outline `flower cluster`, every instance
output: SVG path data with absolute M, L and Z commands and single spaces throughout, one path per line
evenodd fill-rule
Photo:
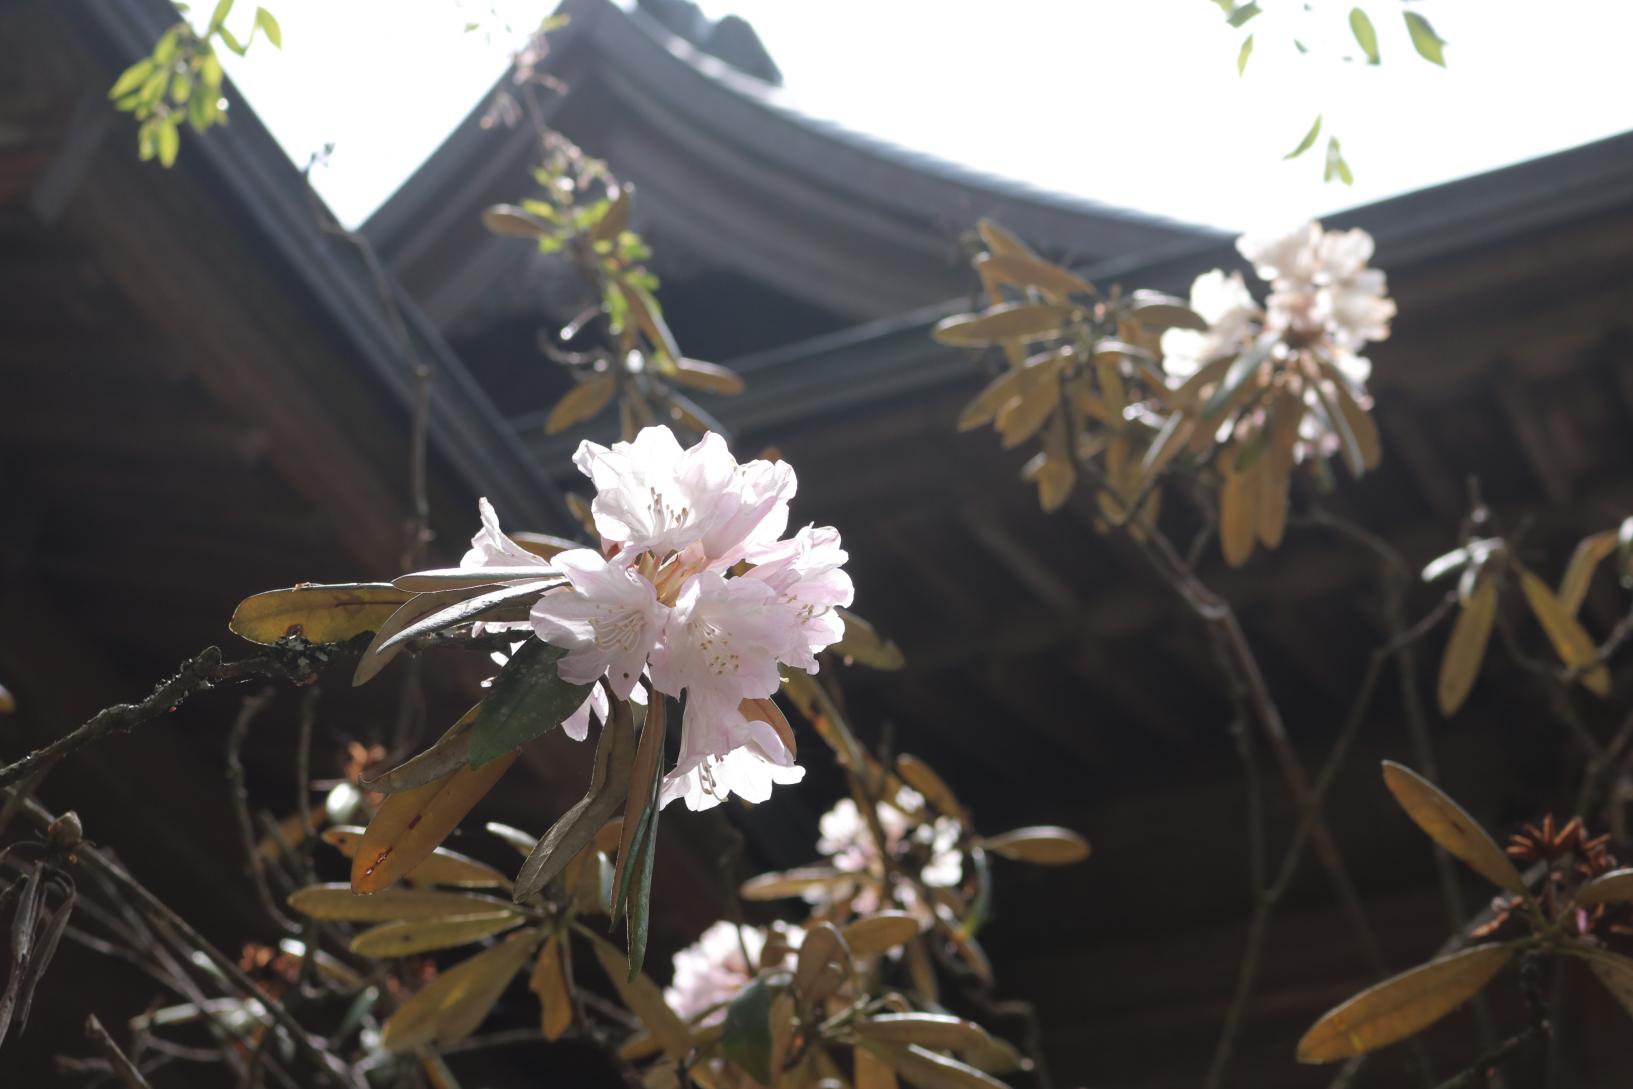
M 851 604 L 853 589 L 836 529 L 808 526 L 784 537 L 797 478 L 786 463 L 757 460 L 739 464 L 713 432 L 684 450 L 667 427 L 648 427 L 631 442 L 581 444 L 573 461 L 598 489 L 590 508 L 602 547 L 566 550 L 545 561 L 505 535 L 484 503 L 484 527 L 464 560 L 466 566 L 538 566 L 568 583 L 545 594 L 531 610 L 530 625 L 539 639 L 567 650 L 557 667 L 562 679 L 581 685 L 605 678 L 613 696 L 624 700 L 637 694 L 644 674 L 655 691 L 686 699 L 678 764 L 663 780 L 661 803 L 684 797 L 689 809 L 708 809 L 732 793 L 757 803 L 769 797 L 773 784 L 800 781 L 790 732 L 769 699 L 780 686 L 779 666 L 816 672 L 816 653 L 842 638 L 845 624 L 835 608 Z M 592 707 L 601 713 L 606 697 L 599 688 L 563 728 L 576 739 L 585 736 Z
M 721 1020 L 725 1006 L 763 969 L 774 963 L 783 964 L 799 946 L 803 933 L 799 928 L 777 922 L 769 932 L 764 928 L 737 925 L 722 919 L 708 927 L 693 944 L 680 950 L 674 956 L 672 981 L 665 991 L 665 1001 L 682 1019 L 702 1018 L 706 1023 Z
M 1318 222 L 1310 222 L 1284 234 L 1240 237 L 1236 248 L 1271 288 L 1262 309 L 1255 301 L 1240 273 L 1211 270 L 1193 282 L 1190 305 L 1210 326 L 1206 332 L 1171 328 L 1161 337 L 1166 369 L 1176 376 L 1188 375 L 1211 359 L 1242 349 L 1261 329 L 1282 339 L 1284 352 L 1310 347 L 1328 358 L 1353 382 L 1365 382 L 1371 364 L 1358 354 L 1366 343 L 1386 339 L 1397 307 L 1388 297 L 1385 273 L 1367 266 L 1375 248 L 1372 237 L 1364 230 L 1324 231 Z
M 952 887 L 958 885 L 963 876 L 962 855 L 958 846 L 963 831 L 956 820 L 945 816 L 930 817 L 924 797 L 910 787 L 901 786 L 892 802 L 879 802 L 875 810 L 887 854 L 898 863 L 910 863 L 919 880 L 930 887 Z M 844 797 L 819 819 L 818 853 L 828 858 L 835 869 L 870 879 L 853 885 L 838 884 L 815 886 L 804 894 L 812 902 L 850 898 L 850 909 L 863 915 L 891 905 L 881 904 L 879 891 L 885 877 L 885 866 L 873 834 L 854 800 Z M 910 884 L 894 890 L 903 907 L 917 908 L 919 899 Z

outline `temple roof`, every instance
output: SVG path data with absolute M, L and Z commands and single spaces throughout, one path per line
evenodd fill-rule
M 561 9 L 572 21 L 550 37 L 549 71 L 566 89 L 545 99 L 546 120 L 638 186 L 637 224 L 658 249 L 658 271 L 668 279 L 717 271 L 743 276 L 841 325 L 892 314 L 954 294 L 966 285 L 955 241 L 978 217 L 993 216 L 1027 237 L 1048 238 L 1062 255 L 1080 261 L 1160 256 L 1218 239 L 1219 233 L 1024 185 L 923 154 L 801 112 L 791 95 L 710 55 L 638 8 L 627 12 L 609 0 L 566 0 Z M 437 321 L 453 326 L 518 267 L 517 247 L 482 233 L 477 216 L 483 206 L 525 194 L 538 148 L 530 129 L 483 127 L 485 104 L 478 108 L 363 228 Z M 665 255 L 685 265 L 664 267 Z

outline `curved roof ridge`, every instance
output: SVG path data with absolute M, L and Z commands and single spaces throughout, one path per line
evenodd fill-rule
M 1035 206 L 1040 210 L 1075 218 L 1103 218 L 1197 239 L 1227 236 L 1217 229 L 1047 188 L 911 147 L 812 112 L 799 103 L 797 93 L 756 79 L 694 45 L 639 9 L 627 10 L 611 0 L 567 0 L 562 8 L 590 25 L 586 28 L 600 44 L 616 53 L 638 43 L 633 32 L 638 32 L 654 50 L 674 59 L 674 70 L 695 76 L 699 85 L 710 85 L 729 95 L 739 104 L 739 121 L 748 109 L 777 119 L 817 139 L 827 141 L 882 162 L 1006 200 Z M 668 105 L 763 153 L 768 142 L 746 139 L 742 128 L 719 124 L 720 118 L 709 106 L 683 93 L 667 96 Z M 633 65 L 627 74 L 642 82 L 658 85 L 675 80 L 674 75 L 649 66 Z M 844 181 L 838 171 L 826 171 L 833 180 Z M 784 146 L 785 157 L 793 158 L 794 147 Z M 802 158 L 802 165 L 820 165 L 820 157 L 814 162 Z

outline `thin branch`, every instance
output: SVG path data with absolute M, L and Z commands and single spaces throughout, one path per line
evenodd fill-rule
M 232 791 L 235 815 L 246 860 L 257 894 L 267 915 L 281 929 L 290 934 L 300 933 L 300 926 L 281 911 L 271 893 L 266 878 L 266 866 L 257 845 L 241 756 L 241 749 L 251 723 L 274 699 L 277 691 L 269 686 L 245 698 L 228 734 L 226 756 L 226 773 Z
M 95 1015 L 91 1014 L 87 1019 L 85 1029 L 87 1037 L 102 1053 L 114 1075 L 130 1089 L 152 1089 L 150 1083 L 118 1046 Z
M 1319 805 L 1344 762 L 1365 718 L 1385 667 L 1401 646 L 1420 639 L 1444 617 L 1456 599 L 1449 595 L 1416 625 L 1372 651 L 1365 675 L 1327 759 L 1311 787 L 1310 800 L 1294 832 L 1275 877 L 1258 898 L 1250 924 L 1234 993 L 1205 1084 L 1211 1089 L 1221 1084 L 1255 986 L 1272 912 L 1289 887 L 1319 818 Z
M 202 955 L 209 965 L 246 998 L 253 998 L 289 1039 L 295 1050 L 308 1063 L 323 1082 L 339 1089 L 348 1089 L 351 1083 L 350 1071 L 341 1060 L 323 1051 L 280 1003 L 267 997 L 237 963 L 224 955 L 185 920 L 102 850 L 83 844 L 76 851 L 76 858 L 88 871 L 108 881 L 118 889 L 123 899 L 183 943 L 189 952 Z M 24 812 L 42 828 L 50 825 L 56 818 L 37 802 L 27 801 Z

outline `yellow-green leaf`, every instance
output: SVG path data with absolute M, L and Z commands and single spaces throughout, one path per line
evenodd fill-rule
M 1296 1053 L 1300 1062 L 1323 1063 L 1351 1058 L 1412 1036 L 1460 1006 L 1482 988 L 1509 962 L 1515 951 L 1511 944 L 1482 945 L 1429 962 L 1371 987 L 1325 1014 L 1301 1039 Z
M 405 591 L 409 599 L 393 612 L 376 630 L 373 638 L 360 657 L 352 681 L 354 686 L 362 685 L 379 673 L 403 648 L 402 643 L 384 646 L 393 636 L 425 618 L 482 592 L 482 585 L 471 585 L 420 593 Z
M 938 342 L 954 346 L 981 347 L 1011 338 L 1030 339 L 1057 334 L 1071 312 L 1070 308 L 1053 304 L 1033 303 L 1005 303 L 976 314 L 955 315 L 938 322 L 931 333 Z
M 1602 697 L 1609 697 L 1611 688 L 1611 678 L 1608 668 L 1602 663 L 1592 664 L 1597 655 L 1595 644 L 1580 623 L 1539 577 L 1522 568 L 1520 572 L 1521 587 L 1533 613 L 1567 669 L 1580 672 L 1577 677 L 1586 688 Z
M 1590 970 L 1607 988 L 1629 1014 L 1633 1017 L 1633 959 L 1607 950 L 1588 947 L 1576 947 L 1586 949 L 1586 956 Z
M 1446 42 L 1438 36 L 1427 19 L 1418 12 L 1404 12 L 1404 18 L 1415 50 L 1426 60 L 1442 67 L 1446 66 L 1443 49 Z
M 363 780 L 361 785 L 366 789 L 386 794 L 397 794 L 444 779 L 468 763 L 471 732 L 479 709 L 479 705 L 470 709 L 458 720 L 430 747 L 384 773 Z M 347 857 L 355 858 L 358 846 L 350 844 Z
M 1227 563 L 1233 567 L 1242 566 L 1251 555 L 1258 534 L 1258 520 L 1257 507 L 1259 491 L 1255 477 L 1260 468 L 1260 463 L 1241 471 L 1227 464 L 1232 459 L 1226 456 L 1219 498 L 1219 534 L 1222 551 Z
M 845 981 L 851 966 L 851 954 L 838 930 L 830 923 L 820 923 L 807 929 L 799 950 L 793 980 L 791 985 L 794 992 L 807 1007 L 817 1007 Z
M 1618 548 L 1619 534 L 1617 530 L 1607 530 L 1590 535 L 1579 542 L 1570 559 L 1560 585 L 1558 598 L 1562 606 L 1572 615 L 1579 613 L 1593 575 L 1599 564 Z
M 894 1072 L 889 1065 L 869 1050 L 860 1047 L 853 1050 L 853 1069 L 855 1089 L 898 1089 L 898 1083 Z
M 486 913 L 421 920 L 408 920 L 386 923 L 369 929 L 356 936 L 348 946 L 353 954 L 372 957 L 393 957 L 465 945 L 510 929 L 526 921 L 524 916 L 514 911 L 495 911 Z
M 745 900 L 762 901 L 798 897 L 807 890 L 854 883 L 857 875 L 825 867 L 810 867 L 763 874 L 746 881 L 738 891 Z
M 485 209 L 482 216 L 482 222 L 489 231 L 499 236 L 534 239 L 553 233 L 553 227 L 547 221 L 517 206 L 502 204 Z
M 1004 449 L 1011 449 L 1034 436 L 1051 417 L 1060 403 L 1061 395 L 1060 382 L 1051 379 L 1031 384 L 1019 397 L 999 409 L 996 420 Z
M 608 404 L 617 388 L 617 378 L 610 372 L 600 372 L 576 383 L 553 407 L 546 418 L 544 429 L 547 435 L 556 435 L 599 414 Z
M 684 1022 L 667 1004 L 660 989 L 644 973 L 636 973 L 632 980 L 627 960 L 621 952 L 600 938 L 590 937 L 592 948 L 602 968 L 627 1008 L 636 1016 L 662 1047 L 665 1054 L 674 1059 L 682 1059 L 692 1050 L 692 1037 Z
M 897 756 L 895 763 L 896 770 L 901 779 L 923 796 L 931 807 L 942 814 L 954 817 L 962 821 L 965 815 L 964 809 L 951 789 L 924 761 L 910 754 L 904 753 Z
M 1015 254 L 1007 255 L 986 254 L 976 257 L 976 267 L 985 269 L 999 281 L 1038 289 L 1060 301 L 1073 294 L 1094 294 L 1094 289 L 1090 284 L 1065 268 L 1037 258 Z
M 467 887 L 494 887 L 504 885 L 508 879 L 500 871 L 486 864 L 439 846 L 426 860 L 405 875 L 408 880 L 426 883 Z M 322 839 L 338 849 L 346 858 L 355 858 L 361 846 L 365 832 L 363 828 L 348 826 L 336 826 L 323 830 Z
M 1384 761 L 1383 774 L 1388 789 L 1405 812 L 1433 841 L 1505 891 L 1524 894 L 1526 887 L 1523 879 L 1506 854 L 1462 807 L 1438 788 L 1415 772 L 1397 763 Z
M 368 895 L 354 893 L 347 884 L 334 883 L 308 886 L 291 894 L 288 899 L 289 907 L 314 918 L 361 922 L 420 920 L 487 914 L 512 910 L 512 905 L 506 901 L 486 896 L 435 890 L 391 889 Z
M 541 1009 L 541 1030 L 546 1040 L 554 1041 L 560 1038 L 572 1024 L 574 1014 L 570 979 L 563 955 L 564 943 L 560 937 L 552 936 L 540 949 L 528 986 L 537 995 Z
M 718 364 L 687 358 L 676 360 L 676 370 L 670 377 L 673 381 L 692 388 L 719 395 L 737 395 L 745 390 L 745 382 L 736 372 Z
M 1605 873 L 1583 884 L 1576 895 L 1574 902 L 1580 906 L 1590 906 L 1603 903 L 1623 903 L 1633 901 L 1633 869 L 1625 868 Z
M 872 957 L 904 944 L 920 933 L 920 922 L 912 916 L 899 911 L 885 911 L 860 918 L 846 926 L 842 932 L 845 943 L 855 957 Z
M 1068 865 L 1083 861 L 1089 856 L 1090 846 L 1085 838 L 1069 829 L 1053 826 L 1029 826 L 982 839 L 981 844 L 988 851 L 1013 860 L 1042 865 Z
M 861 1039 L 894 1044 L 917 1044 L 930 1049 L 962 1052 L 983 1047 L 990 1039 L 988 1033 L 978 1025 L 951 1015 L 922 1013 L 905 1014 L 880 1014 L 869 1020 L 857 1021 L 852 1026 L 854 1033 Z
M 520 933 L 442 973 L 408 999 L 383 1025 L 380 1042 L 386 1051 L 404 1051 L 432 1043 L 445 1046 L 468 1037 L 479 1026 L 529 956 L 540 936 L 534 931 Z
M 977 231 L 982 240 L 992 253 L 999 256 L 1012 256 L 1036 259 L 1038 255 L 1025 243 L 1016 236 L 992 220 L 983 218 L 977 222 Z
M 1318 115 L 1310 128 L 1296 147 L 1284 157 L 1284 161 L 1296 158 L 1308 151 L 1313 147 L 1320 133 L 1323 121 L 1322 115 Z
M 914 1045 L 902 1045 L 866 1040 L 860 1045 L 875 1055 L 918 1089 L 1005 1089 L 1003 1083 L 969 1065 Z
M 1381 61 L 1376 31 L 1370 19 L 1362 8 L 1354 7 L 1349 16 L 1349 21 L 1353 34 L 1367 57 L 1369 64 L 1378 65 Z
M 259 593 L 243 600 L 236 608 L 229 623 L 231 630 L 252 642 L 269 645 L 291 634 L 317 644 L 343 642 L 359 634 L 378 630 L 413 595 L 388 583 L 362 583 L 358 584 L 304 584 L 289 588 Z
M 1440 709 L 1444 715 L 1451 715 L 1464 703 L 1480 670 L 1491 635 L 1497 604 L 1497 590 L 1493 578 L 1486 577 L 1478 579 L 1473 590 L 1463 603 L 1445 650 L 1438 677 L 1437 696 Z
M 485 796 L 518 757 L 515 751 L 493 759 L 476 770 L 467 766 L 422 786 L 388 795 L 370 822 L 353 861 L 351 887 L 359 893 L 373 893 L 385 888 L 424 862 L 478 801 Z
M 906 661 L 899 647 L 883 635 L 866 620 L 844 608 L 838 608 L 837 612 L 845 624 L 844 636 L 829 649 L 847 660 L 879 670 L 892 671 L 902 669 Z

